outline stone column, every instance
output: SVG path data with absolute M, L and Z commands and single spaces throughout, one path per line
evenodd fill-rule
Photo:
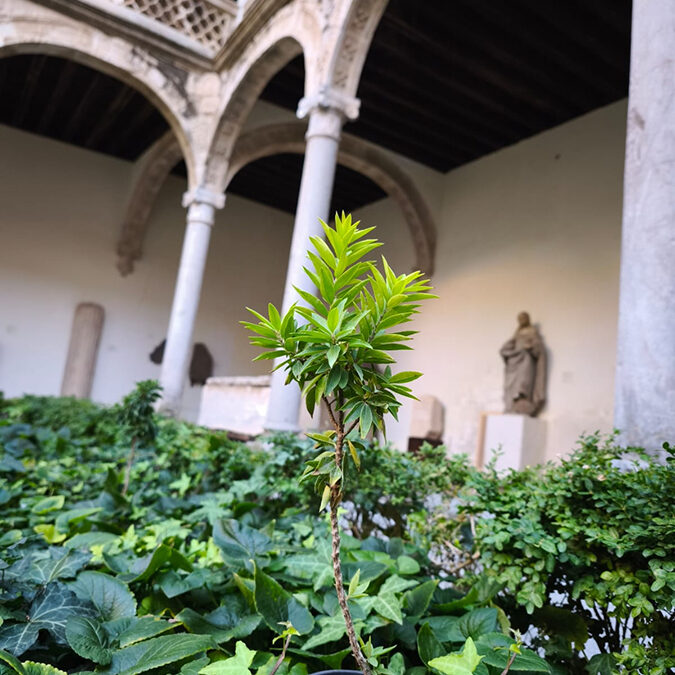
M 303 271 L 310 236 L 323 236 L 323 230 L 319 221 L 328 219 L 342 126 L 347 119 L 357 119 L 360 101 L 342 95 L 325 87 L 317 96 L 301 99 L 298 109 L 298 118 L 309 116 L 304 163 L 283 298 L 283 311 L 287 310 L 298 298 L 294 287 L 314 293 L 315 289 Z M 300 405 L 300 392 L 296 383 L 285 385 L 286 372 L 278 369 L 272 376 L 270 398 L 266 427 L 275 430 L 297 430 Z
M 657 450 L 665 440 L 675 443 L 675 3 L 650 0 L 633 0 L 632 40 L 624 189 L 624 201 L 615 401 L 615 426 L 623 432 L 622 442 Z
M 179 413 L 191 353 L 193 332 L 199 301 L 211 232 L 214 222 L 215 210 L 224 206 L 225 196 L 203 188 L 199 188 L 184 195 L 183 206 L 188 208 L 186 229 L 167 335 L 160 379 L 163 391 L 158 410 L 173 417 Z
M 99 344 L 104 320 L 104 310 L 101 305 L 93 303 L 81 303 L 76 306 L 72 327 L 68 353 L 62 383 L 61 396 L 73 396 L 79 398 L 86 398 L 90 396 Z

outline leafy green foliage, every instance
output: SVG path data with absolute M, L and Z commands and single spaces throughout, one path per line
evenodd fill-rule
M 121 471 L 126 464 L 129 438 L 126 429 L 117 428 L 118 409 L 97 409 L 82 401 L 83 420 L 77 421 L 76 404 L 71 399 L 44 400 L 49 415 L 42 418 L 33 398 L 4 402 L 0 412 L 0 461 L 7 467 L 0 477 L 0 596 L 0 671 L 54 675 L 66 672 L 195 674 L 234 667 L 248 672 L 266 675 L 280 656 L 273 637 L 286 622 L 297 629 L 278 675 L 305 675 L 309 671 L 352 665 L 332 578 L 330 532 L 324 518 L 304 506 L 315 500 L 311 489 L 297 485 L 305 459 L 313 453 L 312 444 L 294 437 L 273 435 L 248 444 L 230 442 L 226 434 L 154 417 L 158 432 L 150 446 L 139 446 L 127 495 L 120 495 Z M 416 646 L 427 621 L 445 617 L 454 620 L 492 606 L 494 595 L 439 588 L 440 579 L 426 549 L 413 542 L 402 519 L 402 538 L 344 538 L 342 561 L 355 623 L 370 665 L 385 674 L 405 675 L 406 670 L 424 667 Z M 401 508 L 421 508 L 425 497 L 415 480 L 432 473 L 435 460 L 408 458 L 399 465 L 414 494 Z M 460 630 L 440 635 L 441 655 L 461 648 L 466 638 Z M 395 462 L 395 451 L 364 446 L 360 456 L 366 465 L 376 453 Z M 352 495 L 367 494 L 376 487 L 355 471 Z M 82 432 L 76 439 L 68 428 L 69 421 Z M 189 476 L 187 489 L 173 484 Z M 41 426 L 25 423 L 23 411 Z M 45 536 L 45 528 L 52 528 L 51 542 Z M 245 639 L 247 652 L 235 645 Z
M 245 324 L 254 334 L 250 342 L 265 349 L 258 359 L 279 359 L 279 366 L 287 370 L 289 380 L 296 381 L 302 389 L 308 411 L 313 414 L 315 406 L 324 401 L 347 428 L 358 429 L 364 439 L 374 426 L 384 431 L 383 418 L 388 412 L 395 416 L 400 406 L 399 396 L 412 397 L 411 389 L 405 385 L 419 377 L 421 373 L 405 372 L 393 374 L 389 365 L 395 361 L 389 352 L 409 348 L 405 343 L 412 338 L 413 331 L 391 331 L 411 320 L 422 300 L 433 297 L 429 292 L 430 287 L 419 272 L 397 276 L 382 257 L 383 273 L 371 262 L 362 259 L 381 245 L 377 240 L 365 238 L 374 228 L 359 229 L 349 216 L 335 217 L 335 228 L 322 223 L 328 243 L 316 236 L 311 239 L 316 252 L 307 252 L 311 264 L 305 271 L 318 290 L 318 297 L 300 289 L 296 290 L 306 305 L 294 304 L 283 317 L 273 305 L 269 304 L 267 317 L 250 310 L 259 321 Z M 330 446 L 330 437 L 318 435 L 314 440 L 321 446 Z M 322 472 L 323 462 L 312 468 Z
M 587 437 L 576 452 L 559 464 L 500 475 L 493 470 L 475 474 L 468 484 L 470 497 L 465 510 L 476 515 L 491 514 L 477 519 L 476 540 L 484 570 L 506 587 L 502 601 L 517 627 L 537 626 L 539 637 L 532 643 L 545 649 L 549 659 L 572 672 L 607 673 L 616 671 L 643 675 L 675 669 L 675 483 L 672 447 L 666 446 L 670 461 L 663 462 L 634 448 L 629 452 L 615 446 L 612 438 Z M 593 640 L 601 653 L 588 661 L 584 653 L 586 641 Z
M 157 428 L 154 415 L 154 404 L 159 398 L 161 394 L 161 388 L 156 380 L 145 380 L 137 383 L 135 389 L 124 398 L 119 409 L 118 421 L 120 426 L 130 439 L 135 439 L 140 445 L 147 445 L 153 442 L 157 434 Z
M 343 496 L 345 445 L 355 466 L 360 469 L 359 451 L 365 446 L 358 438 L 365 439 L 374 427 L 384 433 L 384 416 L 390 412 L 396 419 L 401 396 L 414 397 L 410 388 L 405 385 L 422 375 L 415 372 L 392 373 L 389 364 L 396 362 L 389 352 L 410 348 L 405 344 L 415 332 L 400 330 L 400 326 L 410 321 L 422 300 L 431 298 L 430 287 L 419 272 L 397 276 L 382 257 L 383 273 L 364 257 L 381 245 L 377 240 L 364 238 L 375 228 L 360 229 L 344 212 L 340 218 L 336 213 L 334 229 L 322 222 L 327 242 L 318 236 L 310 238 L 315 251 L 308 252 L 311 268 L 303 268 L 317 291 L 317 296 L 296 287 L 297 293 L 306 304 L 294 304 L 282 317 L 274 305 L 268 305 L 268 318 L 250 309 L 260 323 L 243 322 L 254 334 L 250 342 L 266 349 L 257 359 L 278 359 L 277 368 L 285 368 L 288 373 L 287 382 L 294 381 L 301 387 L 308 412 L 312 415 L 316 405 L 325 404 L 334 428 L 324 433 L 309 434 L 320 453 L 308 462 L 302 479 L 314 479 L 315 490 L 321 495 L 320 511 L 330 504 L 330 513 L 335 585 L 350 645 L 357 664 L 364 675 L 370 675 L 370 665 L 380 665 L 373 651 L 368 656 L 363 640 L 360 645 L 347 601 L 339 559 L 340 535 L 337 512 Z M 402 616 L 392 594 L 378 594 L 373 606 L 386 618 L 402 624 Z

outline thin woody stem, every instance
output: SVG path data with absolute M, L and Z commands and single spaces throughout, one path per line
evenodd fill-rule
M 501 675 L 507 675 L 510 669 L 510 668 L 514 661 L 516 657 L 516 653 L 512 652 L 511 654 L 508 662 L 505 669 L 502 671 Z
M 338 600 L 344 619 L 348 638 L 352 653 L 359 668 L 364 675 L 371 675 L 371 671 L 366 659 L 360 647 L 347 601 L 347 597 L 345 592 L 340 559 L 340 546 L 341 540 L 338 519 L 338 512 L 342 499 L 342 490 L 341 486 L 342 480 L 330 487 L 331 494 L 330 501 L 330 516 L 332 547 L 332 561 L 336 591 Z M 335 457 L 336 466 L 342 468 L 344 432 L 343 417 L 340 412 L 337 420 L 326 398 L 324 399 L 336 432 Z
M 340 534 L 337 514 L 341 498 L 340 488 L 337 484 L 331 488 L 330 518 L 332 539 L 332 560 L 336 590 L 339 604 L 341 608 L 351 649 L 358 666 L 364 675 L 371 675 L 371 670 L 361 649 L 355 631 L 344 588 L 340 559 Z
M 274 675 L 282 664 L 285 658 L 288 647 L 291 639 L 291 635 L 288 635 L 283 645 L 282 651 L 277 661 L 268 675 Z

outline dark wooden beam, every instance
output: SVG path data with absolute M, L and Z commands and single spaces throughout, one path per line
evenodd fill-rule
M 116 122 L 124 109 L 132 99 L 134 95 L 134 90 L 127 86 L 122 86 L 118 90 L 107 108 L 104 116 L 98 120 L 98 123 L 92 127 L 91 131 L 85 138 L 83 143 L 85 147 L 92 149 L 96 148 L 101 140 Z
M 68 92 L 74 76 L 79 66 L 74 61 L 64 61 L 59 73 L 57 80 L 49 93 L 48 101 L 44 109 L 37 126 L 37 132 L 43 134 L 49 134 L 51 131 L 51 124 L 55 114 Z
M 101 81 L 101 75 L 96 72 L 89 80 L 77 103 L 63 132 L 62 138 L 67 142 L 73 142 L 76 136 L 81 135 L 82 128 L 87 110 L 91 105 L 95 92 Z M 93 121 L 89 120 L 90 125 L 94 126 Z
M 493 2 L 492 0 L 454 0 L 465 5 L 469 4 L 479 13 L 487 24 L 507 33 L 511 39 L 527 45 L 541 55 L 542 61 L 552 64 L 563 72 L 567 77 L 571 76 L 578 79 L 581 85 L 591 92 L 597 91 L 607 96 L 611 96 L 613 92 L 612 85 L 590 71 L 586 62 L 576 59 L 574 51 L 569 49 L 569 44 L 561 43 L 557 33 L 545 30 L 534 15 L 528 15 L 524 22 L 522 13 L 515 11 L 512 3 Z
M 19 127 L 24 128 L 26 115 L 31 106 L 37 89 L 41 74 L 47 61 L 47 57 L 43 55 L 32 56 L 30 61 L 30 65 L 24 82 L 22 88 L 18 103 L 15 108 L 12 120 L 12 124 Z

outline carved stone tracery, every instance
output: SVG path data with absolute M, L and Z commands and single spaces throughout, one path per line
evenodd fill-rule
M 431 211 L 413 181 L 386 153 L 369 143 L 349 134 L 343 134 L 338 157 L 339 163 L 368 177 L 386 192 L 401 208 L 408 226 L 415 253 L 415 267 L 429 274 L 433 274 L 436 239 L 436 229 Z M 156 197 L 163 182 L 174 164 L 178 161 L 180 152 L 173 137 L 168 133 L 148 151 L 142 160 L 138 182 L 128 207 L 117 249 L 119 257 L 118 268 L 123 275 L 133 270 L 133 262 L 141 257 L 143 244 L 153 204 L 143 200 L 143 195 Z M 281 153 L 304 153 L 306 125 L 300 121 L 281 124 L 274 124 L 244 132 L 239 139 L 232 154 L 224 180 L 225 188 L 244 166 L 258 159 Z

